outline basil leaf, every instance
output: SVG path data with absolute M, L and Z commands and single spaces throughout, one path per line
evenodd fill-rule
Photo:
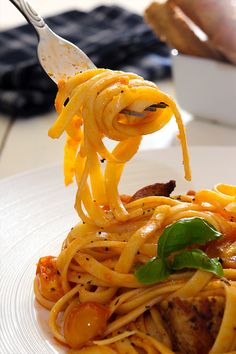
M 195 244 L 203 245 L 212 240 L 215 240 L 223 235 L 218 231 L 210 224 L 202 218 L 194 217 L 192 218 L 187 218 L 179 220 L 171 225 L 167 226 L 161 235 L 158 242 L 158 256 L 163 259 L 169 256 L 172 252 L 180 250 L 185 248 L 190 245 Z
M 218 258 L 209 258 L 206 253 L 199 249 L 194 249 L 190 250 L 184 251 L 175 256 L 172 265 L 171 263 L 171 268 L 174 270 L 179 270 L 185 268 L 189 268 L 200 269 L 214 274 L 217 276 L 221 277 L 224 275 L 222 266 Z
M 210 224 L 202 218 L 194 217 L 192 218 L 187 218 L 179 220 L 171 225 L 167 226 L 161 235 L 158 241 L 158 255 L 142 266 L 137 269 L 134 274 L 139 281 L 144 284 L 151 284 L 165 280 L 173 271 L 188 268 L 201 269 L 212 273 L 218 276 L 223 276 L 223 269 L 218 259 L 216 258 L 211 259 L 202 251 L 198 249 L 183 251 L 175 256 L 171 265 L 169 265 L 167 258 L 172 253 L 183 249 L 191 245 L 196 244 L 203 245 L 210 241 L 221 237 L 223 235 Z
M 150 260 L 144 265 L 140 266 L 134 273 L 135 277 L 139 280 L 139 282 L 147 285 L 155 283 L 164 280 L 171 274 L 169 269 L 165 261 L 157 257 L 155 257 Z

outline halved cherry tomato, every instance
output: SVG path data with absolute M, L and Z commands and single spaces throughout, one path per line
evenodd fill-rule
M 98 303 L 94 302 L 86 302 L 74 306 L 71 310 L 67 315 L 64 322 L 64 335 L 67 342 L 72 348 L 81 348 L 86 342 L 102 335 L 106 327 L 109 311 L 107 307 Z
M 47 256 L 45 257 L 41 257 L 37 265 L 36 276 L 36 277 L 38 284 L 39 290 L 42 296 L 51 301 L 55 302 L 63 296 L 63 291 L 61 283 L 61 279 L 59 271 L 57 269 L 56 262 L 57 258 L 52 256 Z

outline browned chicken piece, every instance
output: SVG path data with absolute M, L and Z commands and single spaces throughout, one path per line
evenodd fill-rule
M 190 0 L 171 0 L 172 3 L 180 7 L 183 12 L 207 35 L 211 44 L 226 56 L 232 63 L 236 64 L 236 7 L 232 0 Z
M 167 183 L 157 183 L 150 185 L 144 187 L 140 189 L 131 197 L 130 202 L 135 200 L 149 196 L 162 196 L 169 197 L 170 195 L 173 191 L 175 189 L 176 183 L 174 180 L 171 180 Z
M 168 301 L 163 301 L 160 305 L 159 309 L 167 330 L 171 339 L 174 351 L 183 354 L 204 354 L 208 353 L 214 342 L 220 327 L 224 310 L 224 297 L 220 296 L 212 296 L 203 298 L 198 297 L 186 299 L 175 298 Z
M 172 48 L 176 48 L 180 53 L 196 56 L 219 59 L 221 58 L 217 50 L 211 47 L 208 42 L 201 40 L 194 32 L 190 27 L 185 18 L 182 11 L 170 1 L 164 2 L 157 2 L 159 1 L 153 3 L 146 9 L 145 14 L 146 21 L 148 22 L 153 29 L 155 33 L 159 36 L 161 40 L 166 41 Z

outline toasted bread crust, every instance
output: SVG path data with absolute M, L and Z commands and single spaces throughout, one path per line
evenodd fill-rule
M 225 1 L 217 0 L 171 0 L 172 4 L 177 6 L 200 28 L 205 32 L 209 39 L 209 42 L 218 50 L 230 61 L 236 65 L 236 6 L 234 6 L 231 0 L 223 0 Z
M 145 17 L 146 21 L 150 24 L 154 31 L 162 40 L 167 42 L 172 48 L 176 48 L 180 53 L 196 56 L 212 58 L 219 59 L 219 53 L 206 42 L 202 41 L 198 37 L 190 27 L 185 19 L 181 10 L 177 7 L 170 1 L 164 3 L 154 2 L 148 7 L 145 12 Z

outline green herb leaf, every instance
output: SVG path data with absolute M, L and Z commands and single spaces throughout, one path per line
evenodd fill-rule
M 224 275 L 222 266 L 218 258 L 209 258 L 206 253 L 199 249 L 194 249 L 190 250 L 184 251 L 175 256 L 172 265 L 171 263 L 171 268 L 174 270 L 179 270 L 185 268 L 192 268 L 201 269 L 205 271 L 210 272 L 216 275 L 217 276 L 221 277 Z
M 139 281 L 139 282 L 147 285 L 162 281 L 166 279 L 171 273 L 165 261 L 157 257 L 154 257 L 144 265 L 139 267 L 135 272 L 134 274 Z
M 223 269 L 218 259 L 216 258 L 210 259 L 204 252 L 199 249 L 189 250 L 184 251 L 176 255 L 172 264 L 169 264 L 168 258 L 172 253 L 183 249 L 194 244 L 203 245 L 212 240 L 220 238 L 223 235 L 203 218 L 194 217 L 182 219 L 165 228 L 158 241 L 158 255 L 142 266 L 137 269 L 134 274 L 139 281 L 144 284 L 151 284 L 165 280 L 172 272 L 180 269 L 187 268 L 201 269 L 212 273 L 218 276 L 223 276 Z
M 173 252 L 183 249 L 188 246 L 195 244 L 203 245 L 212 240 L 215 240 L 223 235 L 218 231 L 210 224 L 202 218 L 194 217 L 192 218 L 187 218 L 179 220 L 171 225 L 167 226 L 161 235 L 158 242 L 158 255 L 161 259 L 165 259 L 167 257 Z

